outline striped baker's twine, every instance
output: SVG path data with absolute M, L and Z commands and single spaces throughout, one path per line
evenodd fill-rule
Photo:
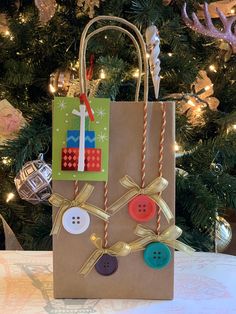
M 108 206 L 108 184 L 106 181 L 104 184 L 104 208 L 105 212 L 107 212 Z M 108 228 L 109 222 L 105 222 L 104 225 L 104 248 L 107 248 L 108 246 Z
M 77 179 L 74 183 L 74 197 L 76 197 L 79 193 L 79 182 Z
M 107 211 L 108 207 L 108 184 L 106 181 L 104 184 L 104 210 Z M 108 222 L 105 222 L 104 225 L 104 247 L 106 248 L 108 245 Z M 75 198 L 78 194 L 79 192 L 79 181 L 77 180 L 74 185 L 74 190 Z
M 141 188 L 144 188 L 145 186 L 145 174 L 146 176 L 145 169 L 146 153 L 147 135 L 147 116 L 148 112 L 147 108 L 148 104 L 147 101 L 145 101 L 143 111 L 144 115 L 143 124 L 143 136 L 142 149 L 142 153 L 141 170 Z
M 143 133 L 142 152 L 141 171 L 141 187 L 144 188 L 145 186 L 145 169 L 146 153 L 147 133 L 147 114 L 148 110 L 147 109 L 148 103 L 146 102 L 144 103 L 144 107 L 143 114 L 144 112 L 144 117 L 143 122 L 144 120 L 143 129 Z M 109 183 L 105 182 L 104 187 L 104 210 L 107 211 L 108 205 L 108 184 Z M 109 223 L 107 222 L 105 222 L 104 227 L 104 247 L 106 248 L 108 245 L 108 227 Z
M 159 148 L 159 159 L 158 170 L 158 174 L 161 178 L 163 175 L 163 166 L 164 148 L 165 135 L 166 127 L 166 105 L 165 103 L 161 103 L 162 118 L 161 125 L 160 143 Z M 157 216 L 157 226 L 156 231 L 158 235 L 160 234 L 161 218 L 161 209 L 158 205 Z M 161 194 L 162 193 L 158 194 L 161 195 Z

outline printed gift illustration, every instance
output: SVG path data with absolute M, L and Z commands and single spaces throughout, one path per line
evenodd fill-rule
M 79 99 L 66 97 L 56 97 L 54 100 L 53 112 L 54 116 L 53 137 L 58 140 L 53 141 L 53 180 L 69 180 L 92 181 L 106 181 L 108 177 L 108 164 L 109 142 L 109 107 L 110 99 L 96 98 L 90 99 L 90 103 L 94 120 L 90 119 L 85 106 L 80 105 Z

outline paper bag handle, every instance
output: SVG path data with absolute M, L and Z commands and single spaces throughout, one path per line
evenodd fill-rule
M 85 61 L 85 46 L 86 38 L 89 28 L 96 22 L 103 20 L 105 20 L 117 22 L 124 24 L 131 28 L 135 33 L 138 39 L 141 49 L 143 59 L 144 69 L 144 100 L 146 104 L 148 100 L 148 62 L 146 56 L 146 46 L 143 38 L 136 26 L 122 18 L 118 17 L 110 16 L 98 16 L 91 20 L 85 27 L 81 36 L 80 46 L 79 53 L 80 67 L 79 71 L 80 85 L 80 91 L 82 94 L 86 93 L 86 86 L 85 65 L 84 67 Z
M 118 26 L 108 26 L 110 25 L 99 28 L 91 33 L 86 37 L 84 45 L 83 60 L 81 60 L 81 63 L 83 63 L 83 69 L 84 71 L 83 76 L 85 79 L 86 75 L 86 53 L 88 42 L 91 38 L 101 32 L 109 30 L 117 30 L 127 35 L 132 41 L 137 51 L 138 59 L 138 65 L 139 73 L 137 81 L 135 96 L 135 101 L 138 101 L 139 97 L 141 81 L 143 69 L 142 64 L 142 57 L 139 45 L 137 41 L 133 35 L 130 32 L 123 28 Z

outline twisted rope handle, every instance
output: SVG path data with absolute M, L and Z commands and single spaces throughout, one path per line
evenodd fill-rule
M 127 26 L 132 29 L 135 33 L 138 39 L 141 49 L 144 66 L 144 101 L 146 102 L 148 99 L 148 61 L 146 57 L 146 46 L 143 38 L 136 26 L 122 18 L 118 17 L 110 16 L 98 16 L 93 19 L 86 25 L 82 34 L 81 37 L 79 53 L 79 60 L 81 60 L 81 65 L 79 70 L 80 88 L 81 93 L 85 93 L 86 95 L 86 77 L 85 73 L 86 61 L 84 55 L 85 57 L 85 43 L 88 31 L 91 26 L 95 23 L 99 21 L 111 21 L 118 22 Z
M 117 26 L 104 26 L 94 31 L 87 36 L 85 40 L 84 47 L 83 60 L 80 62 L 83 62 L 84 72 L 84 77 L 86 77 L 86 53 L 88 42 L 91 38 L 100 33 L 109 30 L 116 30 L 127 35 L 132 41 L 137 51 L 138 58 L 138 62 L 139 74 L 136 87 L 135 100 L 136 101 L 138 101 L 140 92 L 140 88 L 142 76 L 143 69 L 142 64 L 142 57 L 140 48 L 138 43 L 134 36 L 128 31 L 125 29 L 121 27 Z
M 163 175 L 163 166 L 164 148 L 165 135 L 166 127 L 166 105 L 165 103 L 161 103 L 161 110 L 162 114 L 161 125 L 160 142 L 159 149 L 159 153 L 158 172 L 158 176 L 162 177 Z M 157 224 L 156 231 L 158 235 L 160 234 L 161 220 L 161 209 L 162 208 L 158 207 L 157 214 Z M 161 192 L 159 195 L 161 196 Z

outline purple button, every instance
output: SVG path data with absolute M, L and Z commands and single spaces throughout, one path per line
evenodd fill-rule
M 116 257 L 108 255 L 109 254 L 104 254 L 99 260 L 96 264 L 95 267 L 96 271 L 100 274 L 104 276 L 108 276 L 113 274 L 117 270 L 118 266 L 118 261 Z

